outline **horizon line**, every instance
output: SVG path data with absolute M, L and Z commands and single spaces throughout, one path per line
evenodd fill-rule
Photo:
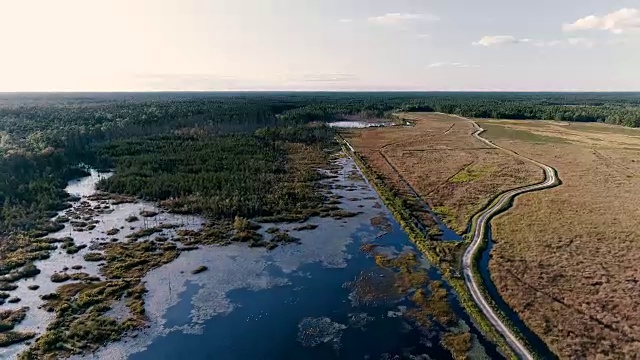
M 240 89 L 230 90 L 227 89 L 223 90 L 30 90 L 8 91 L 0 91 L 1 95 L 24 94 L 132 94 L 155 93 L 159 94 L 166 93 L 268 93 L 640 93 L 640 90 L 602 90 L 598 89 L 588 90 L 567 89 L 559 90 L 509 90 L 503 89 L 481 90 L 476 89 L 464 90 L 422 90 L 384 89 L 359 90 L 353 89 L 320 89 L 316 90 L 304 89 Z

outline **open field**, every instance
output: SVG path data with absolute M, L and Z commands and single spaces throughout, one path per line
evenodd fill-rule
M 490 263 L 492 278 L 503 297 L 530 327 L 562 358 L 582 359 L 635 358 L 640 351 L 640 318 L 636 315 L 640 304 L 640 269 L 636 266 L 640 253 L 640 229 L 638 225 L 640 194 L 640 131 L 600 124 L 586 124 L 537 121 L 478 121 L 487 131 L 482 136 L 499 145 L 557 168 L 564 185 L 553 189 L 524 195 L 517 199 L 514 208 L 493 220 L 493 235 L 496 242 Z
M 512 188 L 538 182 L 543 179 L 543 172 L 533 165 L 508 155 L 501 151 L 490 147 L 471 136 L 473 129 L 471 122 L 450 116 L 430 113 L 412 113 L 399 116 L 415 123 L 413 127 L 392 127 L 345 131 L 343 135 L 361 155 L 369 165 L 384 176 L 391 185 L 399 192 L 406 191 L 401 179 L 407 181 L 435 212 L 439 214 L 450 227 L 460 234 L 464 233 L 471 217 L 488 203 L 496 195 Z M 426 216 L 420 216 L 426 221 Z

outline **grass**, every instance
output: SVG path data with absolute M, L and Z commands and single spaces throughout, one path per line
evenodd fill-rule
M 117 228 L 113 228 L 106 231 L 105 234 L 109 236 L 113 236 L 119 233 L 120 231 L 121 230 Z
M 29 332 L 21 332 L 13 331 L 14 327 L 22 322 L 26 317 L 29 307 L 23 307 L 23 308 L 12 310 L 4 310 L 0 311 L 0 348 L 24 341 L 35 337 L 35 333 Z
M 498 144 L 557 168 L 563 185 L 550 190 L 523 195 L 516 200 L 514 208 L 493 220 L 494 246 L 490 266 L 493 281 L 504 299 L 535 332 L 562 358 L 631 358 L 640 352 L 640 347 L 635 339 L 639 336 L 640 321 L 633 310 L 640 307 L 640 291 L 636 285 L 640 281 L 634 263 L 640 253 L 637 205 L 640 200 L 640 163 L 637 159 L 640 142 L 637 131 L 599 124 L 574 124 L 563 126 L 550 122 L 489 122 L 495 127 L 508 128 L 500 132 L 487 131 L 486 136 Z M 543 143 L 526 138 L 510 138 L 499 135 L 513 129 L 560 138 L 563 142 Z
M 301 239 L 292 236 L 285 232 L 278 232 L 274 234 L 273 233 L 271 240 L 271 242 L 276 243 L 299 243 Z
M 502 336 L 498 334 L 481 312 L 469 294 L 463 279 L 455 275 L 459 270 L 460 258 L 464 249 L 461 243 L 445 243 L 434 241 L 430 241 L 418 227 L 412 214 L 405 206 L 406 202 L 380 175 L 362 159 L 358 153 L 351 153 L 352 157 L 372 186 L 389 209 L 409 238 L 431 263 L 439 267 L 444 278 L 455 291 L 461 304 L 482 332 L 494 341 L 503 353 L 511 358 L 515 357 Z M 367 247 L 363 251 L 373 250 Z M 344 151 L 348 152 L 345 146 Z
M 557 137 L 544 135 L 540 135 L 530 131 L 507 127 L 499 125 L 498 123 L 482 122 L 481 127 L 487 131 L 483 135 L 483 137 L 495 139 L 506 139 L 514 141 L 523 141 L 544 144 L 553 144 L 566 143 L 567 141 L 561 137 Z
M 420 267 L 420 263 L 417 254 L 413 252 L 404 252 L 396 256 L 389 256 L 381 253 L 375 254 L 375 260 L 377 265 L 385 269 L 393 270 L 395 277 L 394 286 L 399 294 L 409 297 L 415 306 L 408 311 L 408 316 L 422 326 L 431 328 L 433 320 L 441 326 L 449 326 L 457 319 L 449 304 L 447 290 L 443 287 L 441 282 L 436 280 L 430 280 L 424 268 Z
M 84 255 L 84 257 L 83 257 L 85 261 L 93 262 L 97 262 L 102 261 L 105 259 L 104 255 L 98 252 L 92 252 Z
M 139 218 L 138 217 L 134 215 L 132 215 L 128 216 L 125 220 L 125 221 L 130 223 L 139 221 Z
M 294 231 L 305 231 L 314 230 L 318 228 L 320 226 L 316 224 L 307 224 L 305 225 L 293 228 Z
M 453 183 L 467 183 L 476 181 L 480 179 L 490 173 L 495 171 L 491 169 L 481 167 L 477 167 L 469 166 L 463 170 L 452 177 L 449 181 Z
M 415 127 L 396 127 L 350 130 L 342 134 L 370 166 L 399 194 L 408 199 L 412 196 L 406 188 L 405 180 L 432 209 L 447 209 L 445 219 L 448 226 L 461 235 L 465 232 L 471 217 L 483 207 L 494 196 L 509 189 L 537 182 L 543 178 L 542 170 L 533 165 L 497 150 L 472 137 L 474 128 L 470 122 L 445 115 L 413 113 L 415 114 L 398 114 L 415 122 Z M 415 204 L 410 210 L 424 223 L 429 225 L 430 217 L 426 211 Z
M 445 334 L 441 340 L 444 347 L 450 350 L 455 360 L 464 360 L 468 358 L 467 354 L 471 348 L 471 334 L 467 332 L 462 333 L 453 333 Z

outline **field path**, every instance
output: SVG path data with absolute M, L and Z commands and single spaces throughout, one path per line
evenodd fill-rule
M 475 128 L 474 137 L 492 147 L 499 149 L 519 158 L 532 163 L 543 169 L 545 173 L 545 180 L 540 183 L 514 189 L 501 194 L 489 207 L 478 214 L 473 220 L 475 230 L 471 243 L 463 255 L 462 266 L 465 282 L 474 300 L 483 313 L 499 333 L 503 335 L 509 345 L 520 359 L 534 359 L 533 355 L 508 326 L 505 325 L 487 301 L 477 282 L 478 281 L 474 275 L 474 259 L 481 250 L 485 236 L 487 224 L 493 216 L 506 208 L 516 196 L 525 193 L 550 188 L 559 184 L 559 180 L 555 169 L 532 159 L 523 156 L 511 150 L 503 148 L 480 136 L 485 131 L 475 121 L 459 116 L 451 115 L 458 118 L 472 122 Z

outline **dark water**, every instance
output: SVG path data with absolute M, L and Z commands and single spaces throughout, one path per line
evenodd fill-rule
M 187 256 L 197 257 L 196 262 L 186 262 L 191 268 L 201 261 L 208 266 L 208 271 L 183 281 L 181 287 L 174 284 L 167 289 L 153 285 L 174 281 L 183 271 L 166 270 L 164 275 L 153 275 L 148 279 L 150 290 L 148 305 L 152 307 L 156 298 L 169 292 L 179 292 L 179 298 L 161 312 L 161 319 L 154 319 L 155 310 L 148 311 L 153 323 L 162 325 L 163 331 L 150 332 L 130 341 L 120 353 L 133 360 L 164 359 L 381 359 L 389 358 L 452 359 L 450 353 L 440 345 L 440 338 L 446 331 L 468 331 L 474 336 L 469 358 L 502 358 L 493 344 L 487 341 L 473 324 L 447 285 L 450 304 L 459 320 L 455 328 L 444 329 L 437 324 L 428 329 L 418 327 L 402 314 L 413 303 L 404 298 L 372 302 L 354 301 L 353 288 L 346 285 L 367 274 L 384 280 L 385 270 L 376 265 L 374 258 L 360 250 L 361 244 L 374 243 L 387 254 L 408 251 L 419 253 L 367 183 L 363 182 L 351 189 L 331 190 L 346 197 L 362 198 L 342 204 L 349 210 L 359 209 L 364 213 L 348 220 L 312 219 L 310 223 L 321 224 L 317 230 L 291 234 L 303 239 L 301 244 L 278 248 L 271 252 L 245 248 L 235 254 L 229 247 L 208 249 L 200 254 L 191 251 Z M 230 286 L 227 277 L 234 277 L 233 271 L 242 264 L 258 271 L 241 286 Z M 194 315 L 203 304 L 218 304 L 222 296 L 226 311 L 215 311 L 204 317 Z M 391 226 L 386 235 L 370 224 L 369 219 L 381 213 L 387 218 Z M 442 280 L 438 270 L 420 259 L 431 280 Z M 224 251 L 234 254 L 205 262 L 203 257 Z M 353 163 L 345 159 L 346 163 L 342 174 L 346 175 Z M 187 331 L 187 324 L 197 325 L 198 331 Z M 214 291 L 219 287 L 231 289 L 220 294 Z M 95 354 L 101 359 L 109 356 L 105 354 Z M 222 265 L 233 259 L 232 266 Z M 263 264 L 255 267 L 252 263 Z
M 425 207 L 427 211 L 435 221 L 436 225 L 442 234 L 440 237 L 441 240 L 446 241 L 461 241 L 464 239 L 453 230 L 447 226 L 441 218 L 437 216 L 429 206 L 425 204 Z
M 482 254 L 479 264 L 479 271 L 484 285 L 488 293 L 496 305 L 507 317 L 511 322 L 523 336 L 531 348 L 536 354 L 544 359 L 556 359 L 556 357 L 542 340 L 525 325 L 516 312 L 511 309 L 502 298 L 498 292 L 490 276 L 489 266 L 490 254 L 493 247 L 492 232 L 490 224 L 487 225 L 487 238 L 488 243 L 487 247 Z
M 388 317 L 388 311 L 398 311 L 398 303 L 375 306 L 366 305 L 354 306 L 349 298 L 351 290 L 342 285 L 354 280 L 362 271 L 376 270 L 374 261 L 359 251 L 360 237 L 373 234 L 375 230 L 365 227 L 360 229 L 347 249 L 352 256 L 345 268 L 329 269 L 318 263 L 302 265 L 294 275 L 286 274 L 273 265 L 268 270 L 272 276 L 285 277 L 291 282 L 287 285 L 257 291 L 246 289 L 232 290 L 227 297 L 239 306 L 227 315 L 214 317 L 204 323 L 204 332 L 198 335 L 186 334 L 176 331 L 156 340 L 143 352 L 132 355 L 129 359 L 177 359 L 188 354 L 190 359 L 325 359 L 334 358 L 349 359 L 380 358 L 383 354 L 398 355 L 412 355 L 427 354 L 435 359 L 450 359 L 450 354 L 438 344 L 439 328 L 427 334 L 408 323 L 403 317 Z M 342 328 L 331 339 L 316 346 L 305 346 L 298 340 L 299 324 L 305 318 L 327 318 Z M 183 325 L 192 309 L 190 298 L 197 290 L 197 285 L 189 283 L 179 303 L 167 310 L 165 317 L 172 327 Z M 381 245 L 392 246 L 399 252 L 411 244 L 395 223 L 393 231 L 375 242 Z M 472 333 L 479 337 L 490 358 L 500 358 L 494 347 L 485 341 L 476 329 L 472 327 Z M 455 312 L 469 324 L 469 319 L 457 302 L 454 296 L 450 297 Z M 367 318 L 361 327 L 353 326 L 353 319 Z M 441 278 L 436 270 L 432 267 L 429 272 L 432 279 Z

